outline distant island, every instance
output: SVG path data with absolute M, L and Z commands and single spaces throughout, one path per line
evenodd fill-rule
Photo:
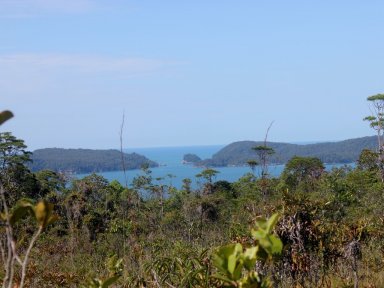
M 116 150 L 102 150 L 80 149 L 44 148 L 46 149 L 39 149 L 34 151 L 32 157 L 32 162 L 30 165 L 31 171 L 37 171 L 47 169 L 58 171 L 69 171 L 75 173 L 87 173 L 98 172 L 117 171 L 122 170 L 122 156 L 120 151 Z M 124 153 L 125 168 L 128 170 L 133 169 L 138 169 L 147 164 L 150 167 L 158 167 L 159 164 L 146 158 L 145 156 L 134 153 L 129 154 Z
M 183 163 L 186 164 L 194 164 L 199 162 L 203 160 L 198 156 L 195 154 L 188 153 L 183 156 Z
M 356 161 L 363 149 L 376 149 L 377 145 L 377 137 L 374 136 L 358 138 L 335 142 L 330 142 L 304 145 L 273 142 L 267 142 L 267 146 L 274 148 L 275 154 L 270 157 L 270 163 L 275 164 L 284 164 L 294 156 L 313 157 L 317 157 L 325 163 L 352 163 Z M 207 159 L 193 163 L 198 166 L 214 167 L 237 166 L 241 166 L 246 165 L 248 160 L 257 160 L 257 154 L 252 148 L 257 146 L 264 145 L 264 142 L 248 141 L 240 141 L 229 144 L 213 155 L 211 159 Z

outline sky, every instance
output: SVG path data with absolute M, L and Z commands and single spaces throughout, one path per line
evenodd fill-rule
M 366 136 L 375 134 L 362 119 L 371 113 L 366 97 L 383 92 L 384 57 L 384 1 L 376 0 L 289 0 L 196 0 L 192 1 L 150 0 L 0 0 L 0 110 L 10 109 L 16 116 L 0 127 L 0 131 L 10 131 L 17 137 L 23 139 L 31 150 L 48 147 L 106 149 L 119 147 L 121 125 L 124 147 L 150 147 L 228 144 L 235 141 L 264 139 L 268 126 L 273 121 L 267 140 L 283 142 L 330 141 Z

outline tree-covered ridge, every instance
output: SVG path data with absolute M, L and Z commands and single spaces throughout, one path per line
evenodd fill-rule
M 120 151 L 116 150 L 102 150 L 80 149 L 45 148 L 33 151 L 32 162 L 29 167 L 34 171 L 48 169 L 56 171 L 70 171 L 76 173 L 85 173 L 96 172 L 115 171 L 122 170 L 122 156 Z M 144 164 L 148 164 L 151 167 L 158 167 L 157 163 L 148 159 L 144 156 L 134 153 L 129 154 L 125 153 L 124 154 L 125 169 L 136 169 L 141 168 Z
M 270 162 L 276 164 L 281 164 L 285 163 L 294 156 L 309 157 L 316 157 L 325 163 L 351 163 L 356 161 L 363 149 L 370 149 L 375 150 L 377 143 L 377 137 L 373 136 L 345 140 L 337 142 L 333 142 L 310 144 L 303 145 L 273 142 L 267 142 L 268 147 L 270 147 L 276 152 L 270 156 Z M 253 148 L 264 144 L 264 142 L 248 141 L 238 141 L 230 144 L 223 148 L 209 159 L 204 160 L 198 163 L 199 165 L 216 167 L 237 165 L 246 165 L 248 160 L 255 159 L 256 155 Z

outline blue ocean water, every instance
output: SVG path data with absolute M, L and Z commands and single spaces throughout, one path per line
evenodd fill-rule
M 173 186 L 177 188 L 181 188 L 183 179 L 188 178 L 192 180 L 192 187 L 196 188 L 199 184 L 198 180 L 195 176 L 200 173 L 204 169 L 182 163 L 183 156 L 188 153 L 192 153 L 197 155 L 203 159 L 209 158 L 225 146 L 223 145 L 216 145 L 212 146 L 197 146 L 146 148 L 134 148 L 124 149 L 124 152 L 130 153 L 134 152 L 143 155 L 152 160 L 157 162 L 162 166 L 151 169 L 153 179 L 162 178 L 161 180 L 153 180 L 156 182 Z M 215 179 L 216 181 L 221 180 L 232 182 L 236 181 L 247 173 L 252 172 L 248 166 L 242 167 L 219 167 L 214 169 L 219 171 Z M 114 180 L 118 180 L 121 184 L 125 184 L 124 171 L 114 171 L 108 172 L 98 173 L 110 181 Z M 138 169 L 136 170 L 126 170 L 127 182 L 129 186 L 132 182 L 133 178 L 142 175 L 142 171 Z M 272 176 L 279 176 L 284 169 L 284 165 L 271 165 L 269 168 L 269 174 Z M 342 164 L 334 164 L 325 166 L 328 170 L 336 166 L 342 166 Z M 81 178 L 89 174 L 78 174 L 75 178 Z M 254 174 L 259 175 L 260 171 L 256 169 Z

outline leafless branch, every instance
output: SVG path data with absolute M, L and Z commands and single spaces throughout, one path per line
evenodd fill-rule
M 128 188 L 128 182 L 126 172 L 125 156 L 123 150 L 123 131 L 125 119 L 125 114 L 123 111 L 123 115 L 120 130 L 120 149 L 122 161 L 122 168 L 124 173 L 125 187 Z

